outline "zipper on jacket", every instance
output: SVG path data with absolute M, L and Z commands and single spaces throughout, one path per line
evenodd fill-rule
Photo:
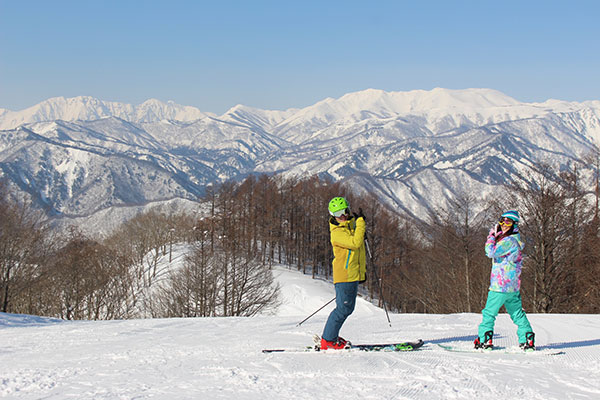
M 348 255 L 346 264 L 345 269 L 348 269 L 349 263 L 350 258 L 352 250 L 348 250 Z

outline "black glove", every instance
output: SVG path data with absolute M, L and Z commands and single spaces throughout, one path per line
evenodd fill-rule
M 359 210 L 357 214 L 355 211 L 354 216 L 356 219 L 361 218 L 366 222 L 366 217 L 364 215 L 362 208 L 359 208 Z

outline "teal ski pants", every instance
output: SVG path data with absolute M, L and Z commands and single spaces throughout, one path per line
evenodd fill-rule
M 533 331 L 525 313 L 522 307 L 522 301 L 520 292 L 501 292 L 489 291 L 485 308 L 482 311 L 482 321 L 478 329 L 479 338 L 483 340 L 485 332 L 494 330 L 495 321 L 501 307 L 504 305 L 513 322 L 518 326 L 517 332 L 519 343 L 526 343 L 526 338 L 525 334 Z

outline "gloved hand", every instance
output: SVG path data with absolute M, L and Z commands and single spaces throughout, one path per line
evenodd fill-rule
M 490 231 L 488 236 L 492 236 L 495 238 L 502 233 L 502 232 L 501 228 L 499 224 L 496 224 Z
M 357 214 L 355 211 L 354 216 L 356 219 L 361 218 L 366 222 L 366 217 L 364 215 L 362 208 L 359 208 L 359 210 Z

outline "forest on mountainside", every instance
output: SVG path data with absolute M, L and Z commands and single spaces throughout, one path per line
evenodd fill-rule
M 17 200 L 0 184 L 0 311 L 56 317 L 66 319 L 113 319 L 163 317 L 251 316 L 277 306 L 278 289 L 270 272 L 274 263 L 285 264 L 317 279 L 330 279 L 332 254 L 329 236 L 327 205 L 332 196 L 345 196 L 354 212 L 363 209 L 367 224 L 367 238 L 372 256 L 367 262 L 368 278 L 360 292 L 394 312 L 444 313 L 481 312 L 487 296 L 491 261 L 485 256 L 484 245 L 488 232 L 497 222 L 503 210 L 517 209 L 523 218 L 519 228 L 525 244 L 521 291 L 525 310 L 531 313 L 600 313 L 600 264 L 598 190 L 585 188 L 576 169 L 560 172 L 541 165 L 538 176 L 528 181 L 516 181 L 500 187 L 492 199 L 483 199 L 472 193 L 460 193 L 448 207 L 431 211 L 424 222 L 409 218 L 387 208 L 370 196 L 353 192 L 352 188 L 314 176 L 304 179 L 291 179 L 262 175 L 207 188 L 206 195 L 198 200 L 198 211 L 191 215 L 181 214 L 167 215 L 152 211 L 141 214 L 125 222 L 109 236 L 101 239 L 88 238 L 74 227 L 68 234 L 61 234 L 52 229 L 48 220 L 25 201 Z M 174 249 L 185 254 L 178 268 L 164 268 L 172 265 Z

